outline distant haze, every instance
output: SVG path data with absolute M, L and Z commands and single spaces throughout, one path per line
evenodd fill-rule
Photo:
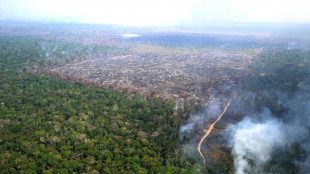
M 112 0 L 20 0 L 0 0 L 0 19 L 4 20 L 8 19 L 23 20 L 47 20 L 45 21 L 55 20 L 69 22 L 94 23 L 127 25 L 132 26 L 174 26 L 178 25 L 191 26 L 218 25 L 223 23 L 244 22 L 277 23 L 306 23 L 310 22 L 310 15 L 308 8 L 310 4 L 308 0 L 239 0 Z

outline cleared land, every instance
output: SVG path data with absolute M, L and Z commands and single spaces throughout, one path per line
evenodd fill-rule
M 86 79 L 96 83 L 114 87 L 138 91 L 145 96 L 160 97 L 176 100 L 181 104 L 194 104 L 198 102 L 202 104 L 209 98 L 211 94 L 220 95 L 230 91 L 242 78 L 246 76 L 248 72 L 247 67 L 261 51 L 260 47 L 255 49 L 233 50 L 205 49 L 196 50 L 193 54 L 188 54 L 188 49 L 175 48 L 166 48 L 147 45 L 143 52 L 139 51 L 141 46 L 133 48 L 130 54 L 115 56 L 108 56 L 85 60 L 77 63 L 73 63 L 52 69 L 51 72 L 59 72 L 64 75 L 68 75 Z M 171 50 L 168 55 L 164 53 L 170 49 Z

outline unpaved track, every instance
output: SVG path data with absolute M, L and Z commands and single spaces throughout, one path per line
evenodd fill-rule
M 204 166 L 206 167 L 206 163 L 205 158 L 201 151 L 201 145 L 204 140 L 211 132 L 214 127 L 214 126 L 221 118 L 225 113 L 231 102 L 231 99 L 230 99 L 224 109 L 224 110 L 219 116 L 215 122 L 211 124 L 208 130 L 204 129 L 203 132 L 204 130 L 205 134 L 201 139 L 198 145 L 197 149 L 200 155 L 203 159 Z

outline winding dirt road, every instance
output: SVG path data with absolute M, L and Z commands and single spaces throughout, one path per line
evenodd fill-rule
M 215 122 L 211 124 L 208 130 L 204 129 L 203 132 L 204 130 L 205 134 L 201 139 L 198 145 L 197 149 L 200 155 L 203 159 L 204 166 L 206 167 L 206 163 L 205 158 L 201 151 L 201 145 L 204 140 L 211 132 L 214 127 L 214 126 L 221 118 L 225 113 L 231 102 L 231 99 L 230 99 L 224 109 L 224 110 L 219 116 Z

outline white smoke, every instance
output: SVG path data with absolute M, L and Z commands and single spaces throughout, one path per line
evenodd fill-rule
M 262 113 L 258 115 L 247 116 L 240 122 L 229 127 L 228 130 L 230 137 L 230 145 L 232 148 L 232 154 L 234 158 L 235 174 L 243 174 L 248 173 L 261 174 L 266 173 L 264 167 L 273 156 L 272 155 L 275 150 L 293 143 L 300 145 L 304 151 L 303 153 L 304 159 L 300 159 L 297 161 L 290 161 L 302 169 L 301 173 L 310 173 L 310 80 L 306 80 L 299 83 L 297 90 L 290 98 L 288 94 L 282 93 L 280 98 L 277 100 L 286 99 L 279 102 L 284 104 L 286 109 L 288 110 L 285 114 L 281 116 L 281 120 L 272 115 L 268 108 L 264 109 Z
M 201 113 L 197 114 L 191 114 L 189 119 L 185 125 L 181 126 L 180 131 L 181 134 L 183 134 L 188 131 L 193 131 L 195 127 L 197 129 L 201 129 L 205 128 L 207 122 L 211 120 L 209 119 L 214 119 L 218 117 L 219 114 L 220 116 L 221 110 L 221 101 L 218 99 L 214 99 L 210 101 L 209 101 L 204 109 Z
M 230 145 L 232 146 L 232 153 L 234 158 L 235 174 L 254 173 L 262 173 L 261 169 L 264 164 L 270 159 L 273 149 L 282 145 L 285 141 L 284 128 L 284 124 L 278 120 L 271 117 L 271 112 L 266 108 L 262 113 L 254 118 L 262 118 L 267 121 L 254 120 L 253 117 L 245 117 L 242 121 L 235 125 L 229 127 L 229 130 L 231 133 Z M 250 160 L 256 162 L 250 166 L 249 162 Z

